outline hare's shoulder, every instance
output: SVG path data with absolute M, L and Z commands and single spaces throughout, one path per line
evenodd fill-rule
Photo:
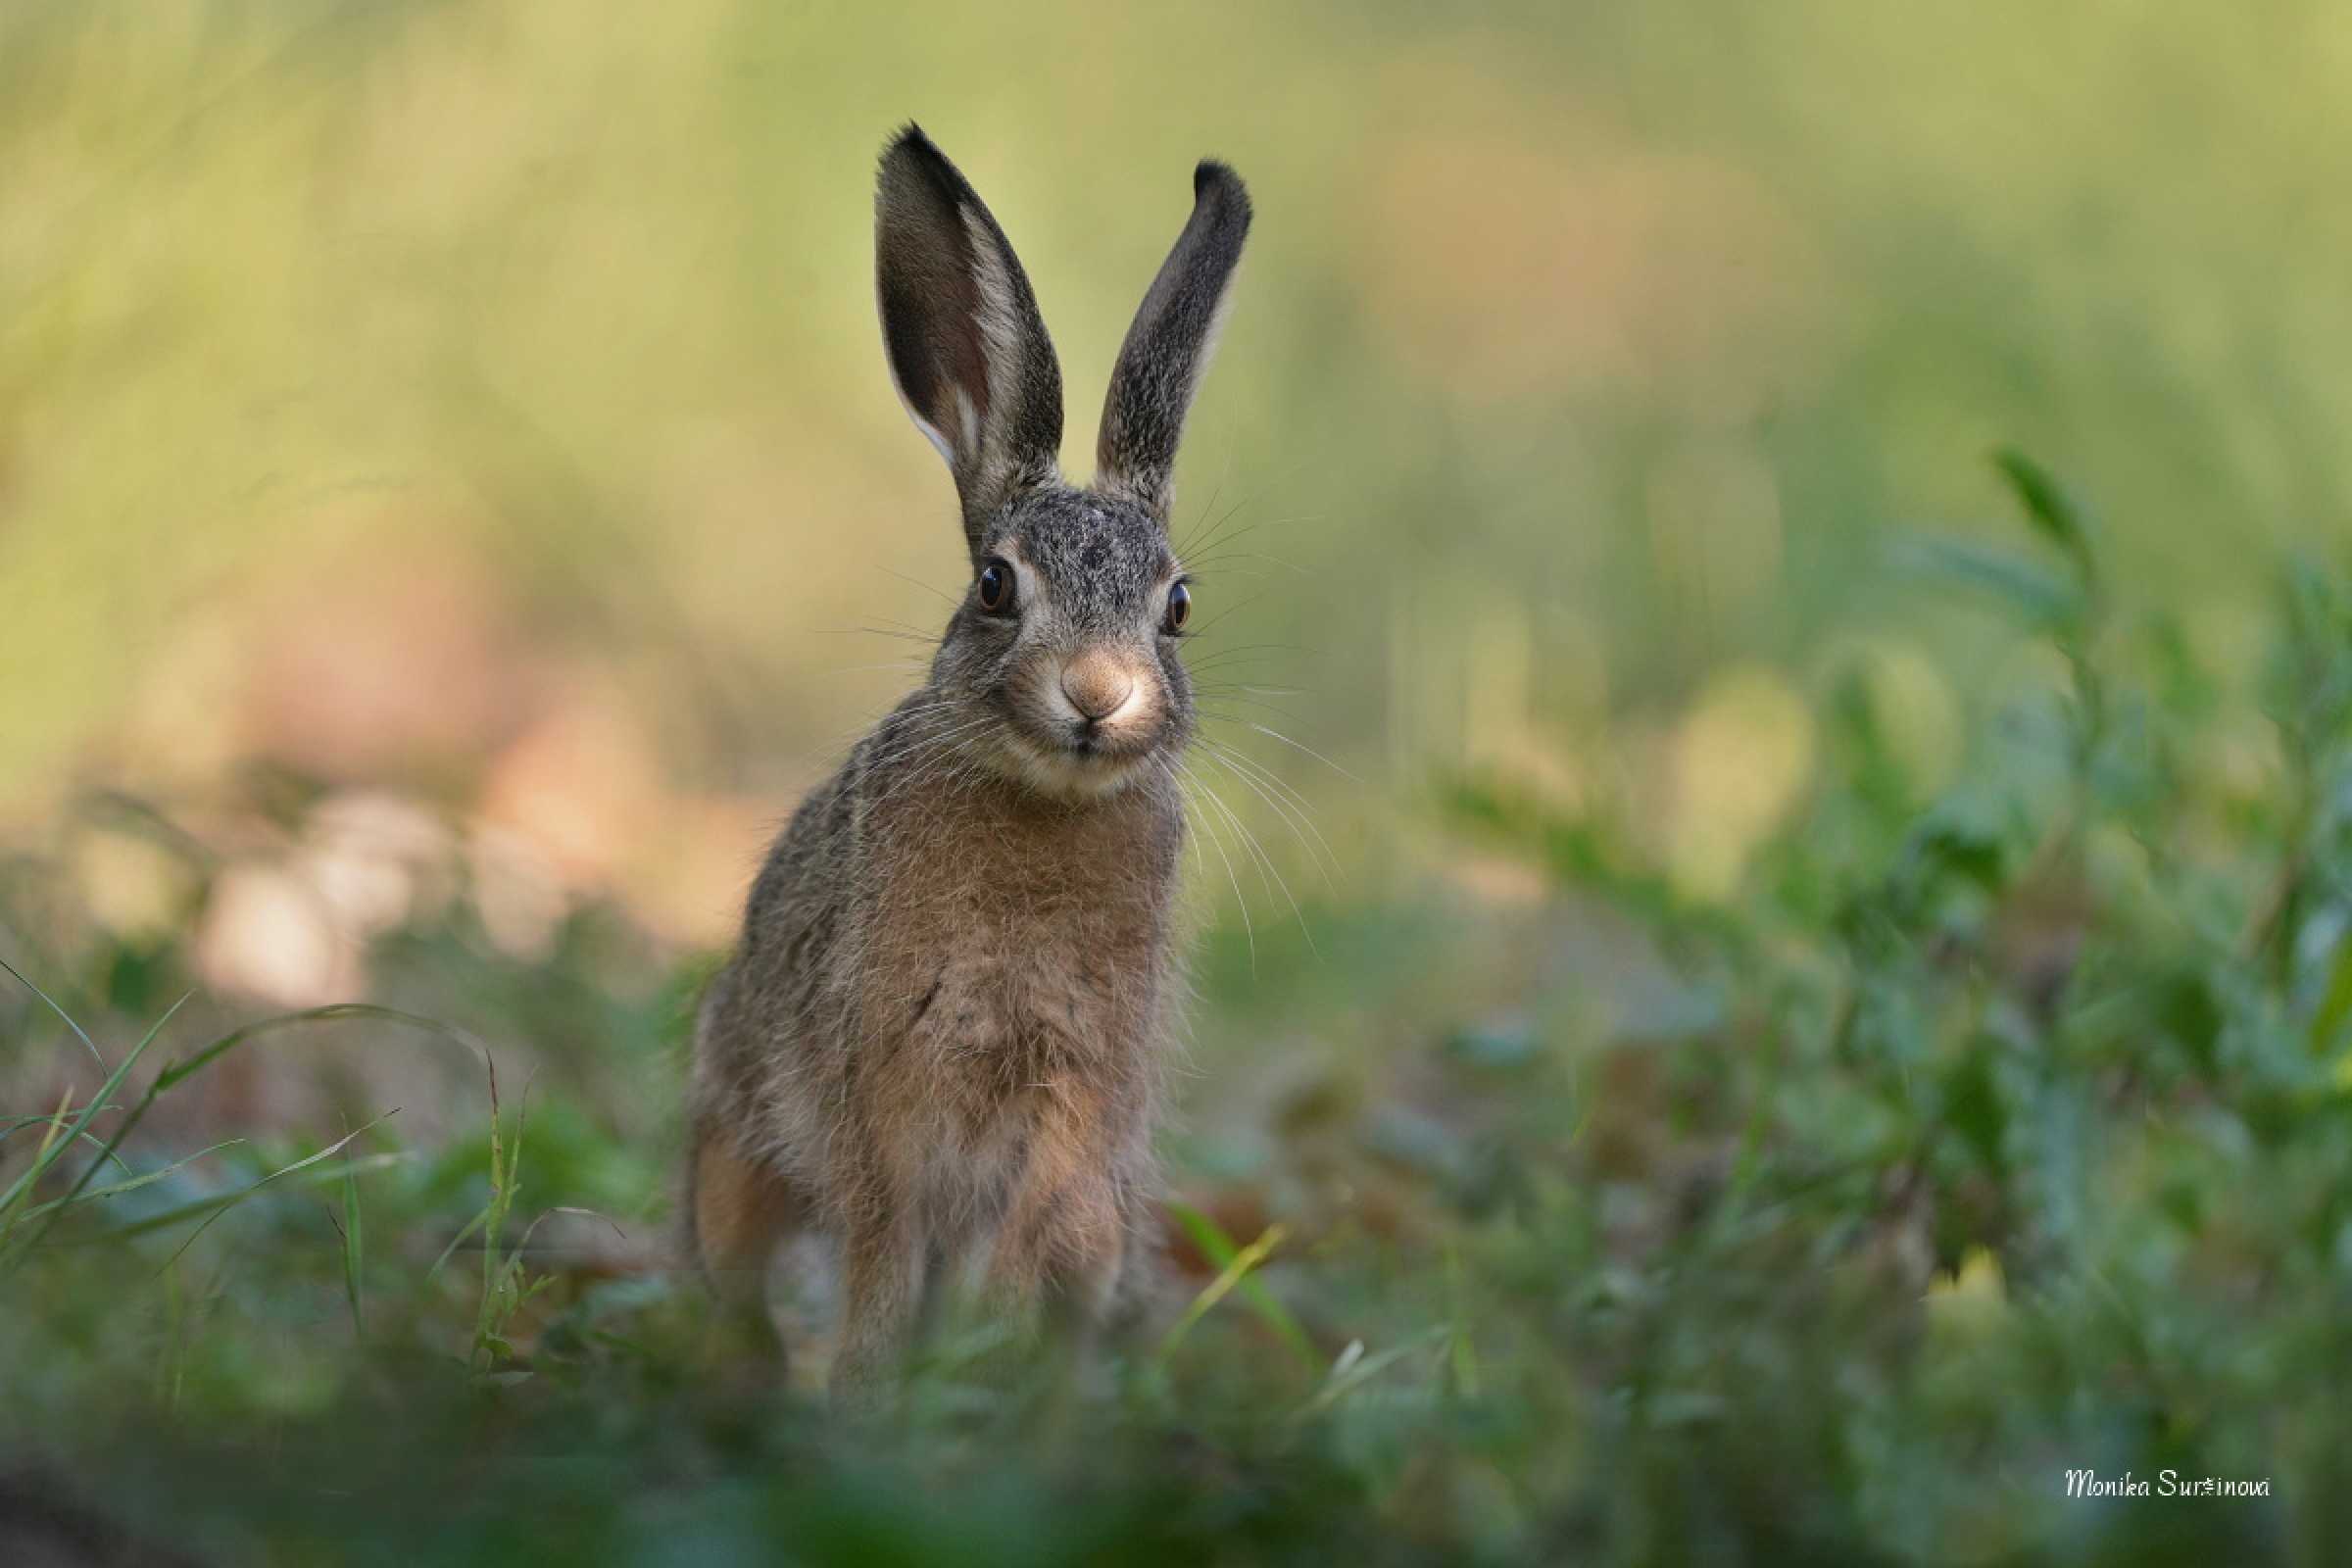
M 764 992 L 779 978 L 818 967 L 838 937 L 855 880 L 856 835 L 855 777 L 849 765 L 811 790 L 770 846 L 748 899 L 738 965 Z
M 923 761 L 912 754 L 928 751 L 925 718 L 938 705 L 922 690 L 911 695 L 862 738 L 837 769 L 808 793 L 771 845 L 754 884 L 745 914 L 745 952 L 763 952 L 770 963 L 784 957 L 796 968 L 815 958 L 875 887 L 877 858 L 888 858 L 891 834 L 874 832 L 874 818 L 889 819 L 907 802 L 924 800 Z
M 853 761 L 808 792 L 771 844 L 755 885 L 750 915 L 756 919 L 778 904 L 796 901 L 809 885 L 824 885 L 829 871 L 849 848 L 854 831 Z

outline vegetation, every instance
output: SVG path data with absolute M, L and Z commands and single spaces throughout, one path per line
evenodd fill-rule
M 1820 717 L 1833 765 L 1729 905 L 1694 905 L 1653 871 L 1606 808 L 1566 818 L 1489 778 L 1457 778 L 1429 808 L 1462 844 L 1543 870 L 1545 891 L 1513 912 L 1309 906 L 1302 921 L 1216 938 L 1204 967 L 1201 1067 L 1280 1080 L 1178 1141 L 1170 1233 L 1192 1306 L 1119 1353 L 1104 1387 L 1070 1406 L 984 1323 L 943 1337 L 891 1422 L 856 1427 L 700 1356 L 701 1298 L 650 1247 L 665 1146 L 644 1098 L 664 1093 L 691 968 L 646 974 L 612 915 L 583 911 L 528 972 L 482 957 L 466 900 L 380 944 L 519 1036 L 560 1016 L 584 1044 L 518 1095 L 457 1030 L 377 1006 L 325 1007 L 200 1041 L 171 1005 L 133 1045 L 90 1040 L 24 975 L 10 1035 L 70 1031 L 104 1080 L 15 1117 L 0 1227 L 8 1446 L 87 1507 L 197 1560 L 966 1561 L 1413 1559 L 2321 1560 L 2345 1528 L 2340 1414 L 2352 1236 L 2352 588 L 2311 563 L 2284 572 L 2261 683 L 2276 765 L 2233 770 L 2229 703 L 2166 618 L 2123 614 L 2091 523 L 2048 475 L 2003 458 L 2038 551 L 1922 546 L 1921 567 L 1988 591 L 2054 657 L 2052 685 L 1996 716 L 1954 784 L 1916 810 L 1870 691 L 1835 688 Z M 371 1054 L 447 1051 L 482 1107 L 444 1140 L 415 1140 L 355 1074 L 344 1123 L 171 1157 L 146 1129 L 239 1058 L 323 1050 L 359 1034 Z M 131 1013 L 175 990 L 183 959 L 169 942 L 47 955 L 59 986 Z M 1528 997 L 1485 992 L 1476 953 L 1531 940 L 1608 955 L 1586 981 Z M 2266 1496 L 2085 1501 L 2065 1494 L 2070 1469 L 2268 1484 Z M 1295 1046 L 1303 1019 L 1344 1054 Z
M 689 0 L 598 15 L 553 0 L 13 0 L 0 15 L 0 1562 L 915 1561 L 2329 1561 L 2352 1535 L 2341 1400 L 2352 1358 L 2352 584 L 2346 254 L 2352 114 L 2340 7 L 1581 0 L 1578 5 L 806 6 Z M 949 481 L 890 392 L 871 308 L 874 155 L 915 118 L 986 193 L 1060 335 L 1070 473 L 1085 474 L 1103 375 L 1210 154 L 1250 180 L 1258 223 L 1178 478 L 1210 741 L 1195 757 L 1197 988 L 1165 1224 L 1169 1299 L 1073 1401 L 1034 1348 L 980 1320 L 949 1323 L 892 1421 L 843 1426 L 822 1405 L 823 1290 L 787 1304 L 815 1349 L 781 1391 L 725 1366 L 666 1254 L 684 1032 L 765 838 L 836 752 L 898 695 L 964 576 Z M 2267 1495 L 2068 1497 L 2069 1470 L 2152 1484 L 2166 1468 Z

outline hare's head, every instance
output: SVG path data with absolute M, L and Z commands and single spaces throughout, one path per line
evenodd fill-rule
M 972 577 L 933 664 L 932 685 L 971 727 L 966 747 L 1001 771 L 1053 796 L 1084 797 L 1112 791 L 1184 742 L 1194 721 L 1192 692 L 1177 649 L 1191 611 L 1191 593 L 1168 537 L 1172 468 L 1183 421 L 1210 351 L 1251 215 L 1242 181 L 1220 163 L 1196 169 L 1194 212 L 1139 310 L 1110 378 L 1093 484 L 1079 489 L 1063 481 L 1056 461 L 1063 419 L 1058 365 L 1026 275 L 1005 237 L 971 186 L 917 127 L 908 126 L 884 152 L 877 195 L 877 283 L 885 344 L 895 383 L 913 419 L 949 463 L 959 496 Z

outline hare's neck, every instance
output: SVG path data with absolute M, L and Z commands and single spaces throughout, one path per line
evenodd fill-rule
M 1159 944 L 1173 898 L 1184 825 L 1180 795 L 1156 777 L 1092 802 L 1072 803 L 1048 800 L 1009 783 L 975 782 L 940 800 L 888 800 L 870 822 L 877 862 L 887 865 L 902 897 L 968 912 L 976 920 L 1004 919 L 1023 923 L 1043 915 L 1100 927 L 1118 926 L 1123 946 L 1138 936 Z
M 988 836 L 1000 851 L 978 857 L 1035 897 L 1054 899 L 1081 896 L 1111 903 L 1170 897 L 1184 826 L 1180 795 L 1157 777 L 1138 781 L 1110 795 L 1080 802 L 1056 801 L 1016 788 L 976 792 L 972 814 L 961 828 Z M 1006 852 L 1022 860 L 1018 870 L 1005 863 Z

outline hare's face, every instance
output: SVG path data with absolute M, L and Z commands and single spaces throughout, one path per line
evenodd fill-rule
M 1000 771 L 1051 796 L 1085 798 L 1114 791 L 1177 751 L 1191 731 L 1193 697 L 1177 648 L 1189 612 L 1190 594 L 1158 521 L 1125 500 L 1054 486 L 1030 492 L 988 529 L 973 576 L 936 663 L 934 680 L 993 719 L 985 748 Z
M 1057 466 L 1063 416 L 1059 368 L 1028 279 L 1004 233 L 970 185 L 919 130 L 909 125 L 885 150 L 877 191 L 877 292 L 892 379 L 914 421 L 947 461 L 957 489 L 974 576 L 934 663 L 933 682 L 956 701 L 959 743 L 988 757 L 1000 772 L 1065 800 L 1102 795 L 1172 760 L 1193 724 L 1192 692 L 1175 651 L 1190 602 L 1166 535 L 1178 439 L 1221 320 L 1251 215 L 1247 193 L 1230 168 L 1204 161 L 1194 172 L 1195 210 L 1138 312 L 1113 368 L 1097 444 L 1097 479 L 1083 492 L 1063 483 Z

